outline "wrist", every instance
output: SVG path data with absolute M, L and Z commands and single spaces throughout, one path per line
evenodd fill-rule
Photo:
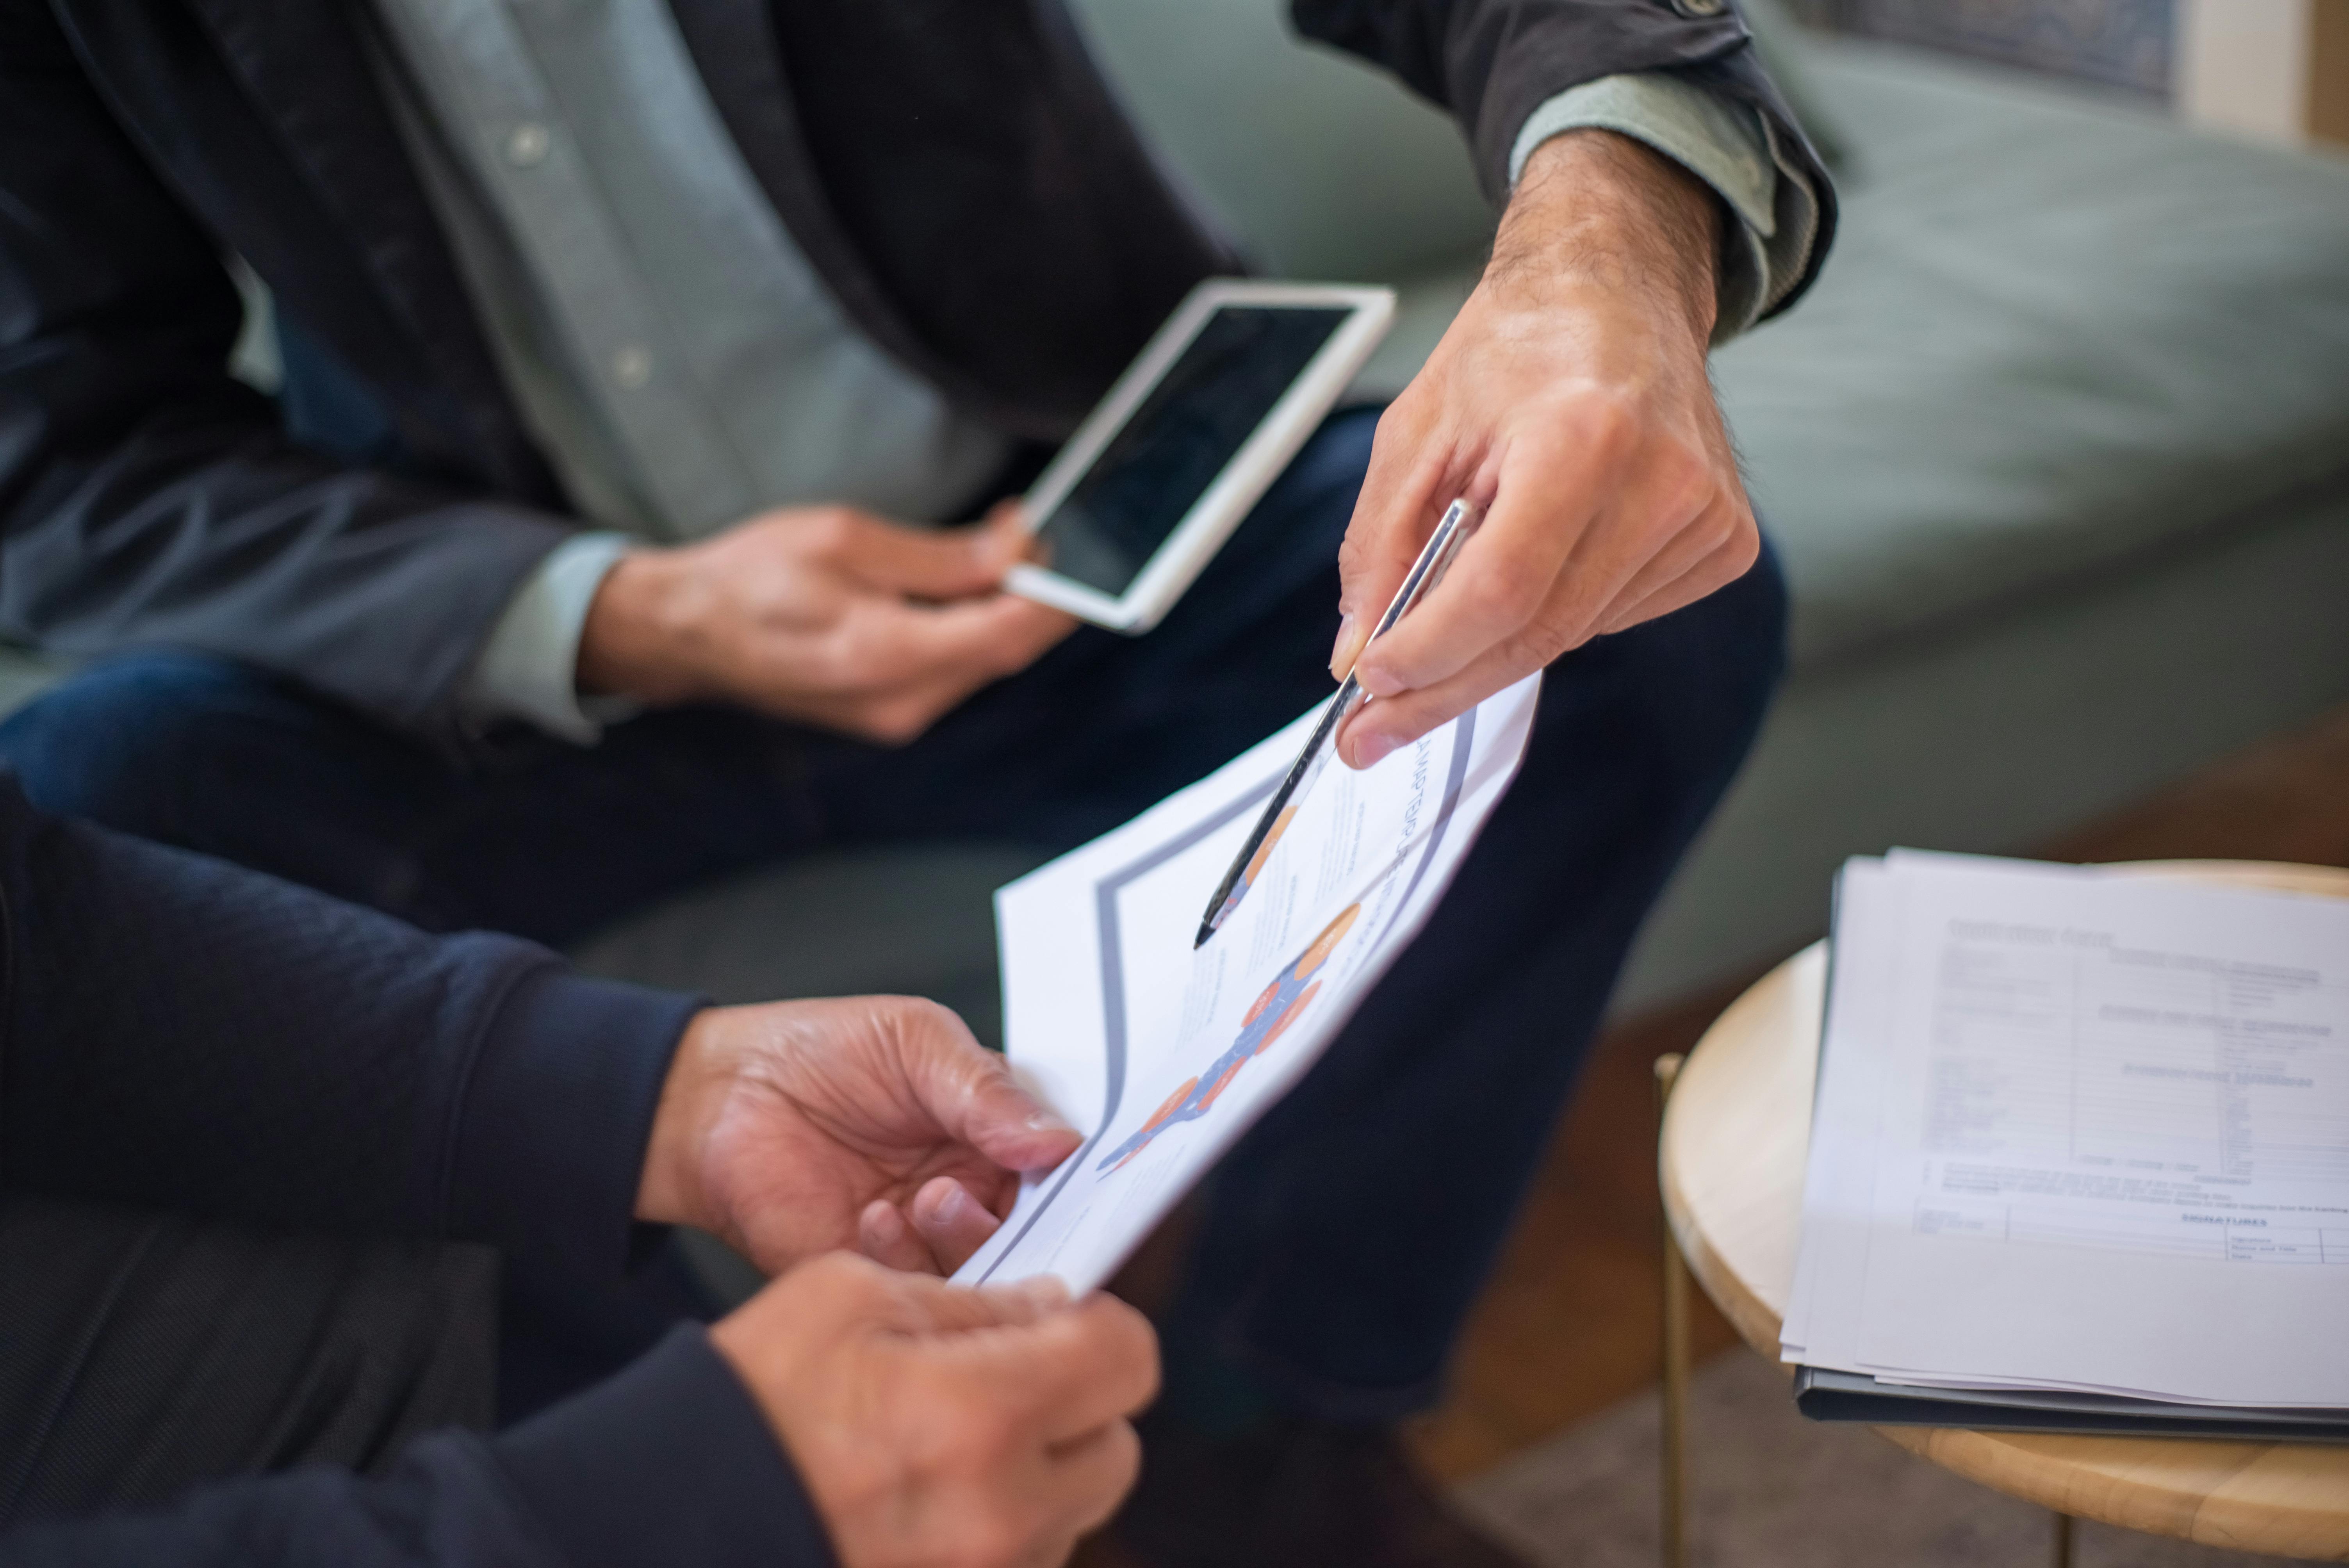
M 575 683 L 582 693 L 628 696 L 653 703 L 677 702 L 699 695 L 699 685 L 683 655 L 688 642 L 679 630 L 692 622 L 692 613 L 684 603 L 691 583 L 678 552 L 667 550 L 632 550 L 623 555 L 603 577 L 583 623 L 575 666 Z
M 1712 189 L 1671 160 L 1630 137 L 1591 127 L 1566 132 L 1544 142 L 1528 157 L 1496 236 L 1487 277 L 1537 300 L 1554 290 L 1596 289 L 1646 296 L 1688 327 L 1700 347 L 1709 341 L 1718 311 L 1718 275 L 1724 223 L 1723 205 Z
M 634 1211 L 636 1220 L 657 1224 L 688 1224 L 713 1230 L 699 1178 L 700 1135 L 711 1119 L 707 1101 L 713 1083 L 709 1069 L 713 1037 L 719 1028 L 720 1008 L 703 1007 L 688 1020 L 671 1061 L 654 1115 Z

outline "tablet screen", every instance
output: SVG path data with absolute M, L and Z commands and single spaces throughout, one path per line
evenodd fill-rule
M 1216 310 L 1097 459 L 1038 528 L 1054 573 L 1119 597 L 1351 313 L 1348 306 L 1226 305 Z

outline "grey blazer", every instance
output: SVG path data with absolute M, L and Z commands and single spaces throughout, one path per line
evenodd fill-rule
M 366 58 L 354 0 L 0 0 L 0 638 L 80 654 L 160 644 L 212 651 L 282 674 L 410 734 L 455 744 L 460 683 L 517 584 L 571 527 L 564 497 L 522 422 Z M 790 230 L 864 331 L 971 415 L 1036 442 L 1064 435 L 1191 284 L 1237 263 L 1162 180 L 1054 0 L 669 0 L 723 119 Z M 1832 226 L 1831 188 L 1731 12 L 1708 0 L 1292 0 L 1299 29 L 1383 66 L 1460 118 L 1488 192 L 1503 192 L 1510 140 L 1537 105 L 1578 82 L 1626 71 L 1676 70 L 1756 108 L 1806 160 Z M 222 253 L 242 255 L 273 289 L 289 376 L 274 401 L 232 380 L 224 367 L 242 317 Z

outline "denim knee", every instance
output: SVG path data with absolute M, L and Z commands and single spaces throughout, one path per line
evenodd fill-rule
M 1584 803 L 1590 810 L 1619 811 L 1651 825 L 1669 841 L 1692 833 L 1718 801 L 1751 749 L 1786 666 L 1787 594 L 1776 559 L 1766 544 L 1757 562 L 1743 578 L 1678 611 L 1578 648 L 1553 666 L 1517 794 L 1554 769 L 1573 776 L 1597 793 Z
M 34 804 L 55 814 L 80 817 L 142 836 L 171 839 L 180 783 L 224 721 L 277 698 L 267 678 L 225 659 L 192 653 L 157 650 L 112 657 L 75 675 L 0 722 L 0 765 L 13 769 Z
M 1731 725 L 1749 737 L 1757 728 L 1787 669 L 1790 596 L 1779 558 L 1765 535 L 1756 562 L 1744 576 L 1722 589 L 1700 605 L 1710 605 L 1702 634 L 1712 652 L 1715 667 L 1723 677 L 1723 698 L 1732 717 Z

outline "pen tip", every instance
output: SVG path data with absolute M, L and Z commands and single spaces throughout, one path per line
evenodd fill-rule
M 1195 952 L 1205 945 L 1215 934 L 1215 928 L 1210 924 L 1202 923 L 1195 938 L 1194 946 Z

